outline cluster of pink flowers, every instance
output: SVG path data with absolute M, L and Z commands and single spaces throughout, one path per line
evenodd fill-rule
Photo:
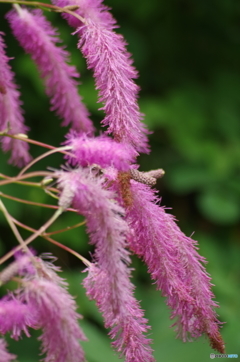
M 105 115 L 103 120 L 104 134 L 95 137 L 93 124 L 78 92 L 76 79 L 79 75 L 74 66 L 68 65 L 69 53 L 56 44 L 60 42 L 57 32 L 45 18 L 40 10 L 31 10 L 17 6 L 6 15 L 13 33 L 25 51 L 31 55 L 45 84 L 47 94 L 50 98 L 51 107 L 63 121 L 62 125 L 72 127 L 65 142 L 68 151 L 66 169 L 53 172 L 53 177 L 57 178 L 59 193 L 59 206 L 64 209 L 72 207 L 85 217 L 90 241 L 95 247 L 95 255 L 86 270 L 88 274 L 83 283 L 88 297 L 94 300 L 102 315 L 114 348 L 128 362 L 154 362 L 150 339 L 147 334 L 150 327 L 139 304 L 134 295 L 134 286 L 131 282 L 130 254 L 135 253 L 145 262 L 158 290 L 162 292 L 172 313 L 171 318 L 175 318 L 176 334 L 185 341 L 205 334 L 209 339 L 211 347 L 223 354 L 224 344 L 219 331 L 220 326 L 215 309 L 218 305 L 213 300 L 210 278 L 204 267 L 205 259 L 198 254 L 196 242 L 182 233 L 171 215 L 161 206 L 156 191 L 152 187 L 164 173 L 161 169 L 143 173 L 139 172 L 136 158 L 140 152 L 149 153 L 146 129 L 137 103 L 138 87 L 134 81 L 137 75 L 123 37 L 115 32 L 116 23 L 109 10 L 100 0 L 52 0 L 57 7 L 78 6 L 74 11 L 78 16 L 67 13 L 63 15 L 79 37 L 78 47 L 86 59 L 87 65 L 92 71 Z M 28 336 L 30 328 L 41 328 L 42 351 L 45 355 L 44 361 L 73 362 L 86 360 L 79 341 L 86 339 L 79 325 L 75 302 L 68 292 L 66 283 L 56 274 L 58 270 L 51 264 L 31 254 L 19 254 L 15 261 L 0 274 L 0 283 L 5 283 L 17 275 L 21 282 L 20 289 L 0 300 L 0 332 L 4 334 L 10 331 L 12 338 L 18 339 L 23 331 Z M 0 130 L 16 135 L 27 132 L 21 108 L 20 94 L 17 89 L 5 50 L 4 35 L 0 33 Z M 3 150 L 13 152 L 9 161 L 21 167 L 31 160 L 27 143 L 4 135 L 1 140 Z M 0 342 L 0 362 L 13 360 L 15 356 L 7 352 L 3 338 Z

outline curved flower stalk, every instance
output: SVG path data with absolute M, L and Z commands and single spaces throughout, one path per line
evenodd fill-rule
M 224 345 L 219 330 L 220 323 L 217 319 L 217 315 L 213 308 L 218 307 L 217 303 L 212 300 L 214 296 L 211 290 L 210 278 L 202 264 L 207 261 L 197 253 L 197 242 L 183 234 L 175 222 L 173 216 L 165 212 L 164 208 L 157 205 L 160 201 L 156 196 L 154 190 L 151 190 L 149 186 L 131 181 L 132 197 L 132 205 L 128 208 L 126 217 L 132 232 L 129 242 L 130 248 L 139 256 L 143 258 L 147 265 L 152 277 L 156 282 L 157 288 L 162 291 L 163 296 L 167 297 L 167 304 L 172 310 L 172 319 L 177 317 L 176 325 L 177 335 L 187 342 L 189 335 L 196 338 L 205 333 L 209 338 L 211 347 L 218 350 L 220 353 L 224 353 Z
M 91 19 L 97 23 L 101 23 L 103 27 L 107 27 L 109 29 L 117 28 L 116 21 L 108 10 L 110 9 L 103 4 L 103 0 L 51 0 L 54 4 L 60 7 L 70 6 L 71 5 L 76 5 L 80 7 L 75 11 L 75 13 L 86 19 Z M 67 14 L 63 14 L 63 16 L 68 22 L 71 27 L 77 28 L 82 25 L 82 22 L 74 16 Z
M 55 45 L 60 42 L 56 31 L 42 14 L 41 10 L 36 10 L 30 11 L 18 7 L 17 11 L 13 10 L 8 13 L 7 17 L 14 35 L 26 52 L 30 54 L 32 58 L 36 63 L 40 73 L 45 82 L 46 90 L 47 95 L 51 98 L 51 110 L 56 111 L 63 120 L 62 126 L 67 126 L 70 124 L 72 128 L 78 131 L 83 131 L 92 134 L 94 129 L 91 121 L 89 118 L 89 114 L 78 93 L 77 82 L 73 79 L 80 77 L 75 67 L 67 64 L 69 56 L 68 52 L 61 47 Z
M 17 356 L 9 353 L 6 348 L 7 346 L 7 344 L 5 340 L 1 338 L 0 341 L 0 362 L 9 362 L 16 359 Z
M 115 340 L 113 344 L 117 351 L 125 355 L 127 362 L 153 362 L 152 351 L 149 345 L 152 342 L 143 335 L 148 329 L 147 322 L 140 307 L 133 294 L 134 287 L 129 280 L 130 276 L 130 271 L 127 267 L 130 261 L 129 254 L 126 249 L 126 236 L 129 231 L 126 223 L 122 217 L 124 211 L 114 200 L 114 193 L 103 188 L 104 184 L 104 179 L 100 177 L 95 177 L 90 170 L 80 168 L 70 172 L 59 172 L 55 174 L 58 176 L 60 190 L 62 190 L 59 202 L 59 206 L 66 207 L 72 203 L 73 207 L 80 213 L 86 217 L 87 225 L 87 229 L 90 236 L 90 242 L 96 246 L 95 256 L 96 266 L 90 267 L 88 276 L 84 282 L 89 297 L 95 300 L 104 317 L 106 328 L 111 328 L 110 334 L 111 338 Z
M 109 138 L 110 137 L 103 136 L 92 138 L 87 137 L 87 135 L 78 135 L 73 132 L 67 136 L 68 140 L 64 143 L 71 147 L 71 151 L 75 157 L 65 156 L 72 165 L 80 165 L 84 167 L 91 165 L 97 165 L 103 168 L 109 167 L 113 167 L 121 171 L 127 171 L 130 167 L 130 163 L 134 162 L 134 157 L 135 153 L 131 146 L 124 145 L 117 142 Z
M 5 45 L 3 39 L 3 33 L 0 32 L 0 131 L 6 131 L 11 134 L 24 134 L 29 130 L 24 124 L 24 120 L 21 107 L 20 94 L 14 82 L 14 76 L 8 63 L 10 59 L 6 56 L 5 49 Z M 25 165 L 32 159 L 28 151 L 29 147 L 26 142 L 6 137 L 2 137 L 1 141 L 4 152 L 11 151 L 11 157 L 9 162 L 20 167 Z

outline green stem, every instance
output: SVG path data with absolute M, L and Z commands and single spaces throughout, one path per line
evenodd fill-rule
M 87 221 L 82 221 L 84 222 L 81 222 L 72 226 L 69 226 L 63 229 L 52 232 L 46 233 L 43 235 L 46 236 L 55 235 L 56 234 L 65 232 L 79 227 L 87 223 L 85 222 Z
M 18 4 L 36 7 L 43 9 L 46 8 L 50 10 L 50 11 L 67 13 L 75 17 L 83 23 L 86 24 L 86 20 L 79 15 L 75 13 L 75 12 L 70 9 L 72 9 L 76 10 L 78 8 L 77 4 L 76 6 L 67 6 L 62 8 L 57 6 L 39 2 L 38 1 L 34 1 L 16 0 L 0 0 L 1 3 L 3 3 Z

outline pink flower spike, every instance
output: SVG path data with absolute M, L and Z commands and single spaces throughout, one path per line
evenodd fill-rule
M 59 187 L 62 191 L 60 196 L 59 205 L 65 207 L 71 204 L 82 215 L 86 216 L 87 226 L 87 230 L 89 234 L 91 244 L 94 244 L 96 248 L 94 257 L 98 266 L 91 266 L 89 269 L 89 274 L 84 282 L 89 298 L 95 300 L 99 309 L 102 313 L 104 318 L 106 328 L 111 328 L 110 335 L 114 341 L 112 344 L 121 355 L 124 354 L 126 358 L 126 362 L 153 362 L 152 350 L 149 344 L 152 342 L 144 335 L 148 330 L 147 321 L 143 316 L 143 312 L 133 294 L 134 287 L 130 281 L 130 269 L 127 267 L 130 262 L 129 253 L 126 249 L 126 237 L 129 232 L 128 226 L 123 218 L 124 212 L 123 208 L 119 206 L 115 200 L 115 194 L 112 192 L 103 188 L 105 179 L 101 177 L 95 177 L 91 170 L 79 168 L 70 172 L 57 172 Z
M 129 239 L 129 244 L 134 253 L 143 258 L 147 265 L 152 277 L 156 282 L 157 288 L 162 291 L 163 296 L 167 297 L 167 304 L 172 310 L 172 314 L 171 318 L 178 318 L 175 324 L 177 333 L 177 337 L 181 337 L 184 341 L 188 341 L 188 335 L 196 338 L 206 333 L 210 340 L 210 345 L 221 353 L 224 353 L 224 344 L 221 336 L 219 332 L 219 325 L 221 324 L 217 319 L 217 315 L 213 308 L 218 307 L 217 303 L 212 300 L 214 296 L 211 290 L 210 278 L 202 263 L 205 263 L 205 259 L 197 253 L 197 242 L 188 237 L 183 234 L 175 222 L 173 216 L 165 212 L 164 208 L 157 205 L 160 201 L 156 196 L 154 191 L 148 186 L 131 180 L 131 188 L 133 200 L 132 204 L 127 211 L 127 220 L 132 231 L 131 237 Z
M 65 143 L 70 145 L 72 148 L 71 152 L 73 153 L 75 157 L 67 157 L 68 161 L 73 165 L 79 164 L 84 167 L 95 164 L 103 168 L 109 167 L 113 167 L 121 171 L 125 171 L 129 170 L 131 164 L 136 156 L 136 153 L 132 147 L 117 142 L 106 136 L 102 136 L 94 138 L 90 138 L 85 135 L 78 136 L 73 133 L 67 135 L 68 139 Z
M 51 98 L 51 110 L 56 111 L 63 120 L 62 126 L 68 126 L 70 123 L 72 128 L 78 131 L 83 131 L 92 135 L 94 129 L 87 110 L 78 94 L 77 83 L 73 78 L 79 78 L 79 75 L 74 66 L 67 64 L 69 53 L 61 47 L 56 46 L 60 41 L 55 30 L 42 14 L 41 10 L 28 11 L 28 10 L 19 8 L 17 13 L 14 9 L 8 13 L 7 16 L 14 35 L 26 52 L 30 54 L 32 58 L 36 63 L 40 73 L 45 82 L 46 90 L 47 95 Z
M 98 307 L 104 318 L 106 328 L 111 328 L 109 335 L 114 340 L 112 344 L 121 357 L 125 356 L 125 362 L 154 362 L 155 360 L 152 354 L 152 348 L 148 345 L 152 342 L 144 335 L 150 328 L 147 324 L 148 321 L 144 317 L 143 311 L 141 310 L 138 302 L 133 296 L 133 285 L 122 275 L 120 281 L 116 275 L 111 277 L 102 270 L 104 268 L 97 267 L 93 265 L 88 269 L 89 273 L 88 276 L 84 279 L 83 284 L 87 291 L 87 295 L 90 300 L 95 300 Z M 117 290 L 118 285 L 119 283 L 120 290 Z M 110 273 L 114 273 L 112 269 Z M 116 281 L 116 285 L 112 284 Z
M 42 343 L 42 352 L 46 354 L 45 362 L 50 362 L 54 361 L 61 362 L 76 362 L 76 357 L 78 362 L 84 362 L 85 360 L 83 351 L 79 343 L 79 340 L 86 340 L 86 339 L 78 323 L 78 318 L 82 317 L 76 313 L 76 304 L 72 297 L 68 293 L 65 289 L 51 281 L 44 278 L 37 278 L 30 281 L 26 281 L 26 286 L 21 297 L 36 310 L 38 317 L 38 327 L 43 329 L 43 333 L 39 338 Z
M 7 344 L 5 340 L 1 338 L 0 341 L 0 362 L 9 362 L 16 359 L 17 357 L 18 356 L 8 353 L 7 349 L 6 351 Z
M 81 37 L 78 45 L 87 61 L 88 68 L 93 69 L 96 86 L 99 92 L 99 101 L 104 103 L 103 109 L 106 115 L 102 122 L 103 126 L 108 126 L 106 133 L 108 134 L 112 133 L 116 141 L 133 145 L 137 152 L 141 152 L 148 153 L 149 151 L 147 136 L 148 132 L 145 125 L 141 122 L 143 115 L 140 113 L 137 101 L 137 96 L 139 88 L 132 80 L 137 77 L 137 73 L 135 69 L 132 65 L 132 61 L 129 54 L 126 50 L 126 44 L 122 36 L 104 27 L 100 24 L 89 19 L 86 24 L 77 30 Z
M 7 57 L 4 49 L 5 45 L 3 39 L 3 33 L 0 32 L 0 131 L 7 131 L 11 134 L 17 134 L 21 133 L 24 134 L 29 130 L 24 124 L 24 120 L 22 114 L 23 113 L 21 108 L 20 94 L 14 82 L 14 76 L 8 63 L 8 61 L 11 59 Z M 11 151 L 11 156 L 9 163 L 16 165 L 20 167 L 25 165 L 32 159 L 28 151 L 29 147 L 26 142 L 11 138 L 6 136 L 1 138 L 2 147 L 5 152 Z

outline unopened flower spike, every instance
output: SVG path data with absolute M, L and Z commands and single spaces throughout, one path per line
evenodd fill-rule
M 5 51 L 5 46 L 3 38 L 3 33 L 0 32 L 0 132 L 6 132 L 12 134 L 26 133 L 28 129 L 24 124 L 23 112 L 21 108 L 20 94 L 14 82 L 14 75 L 9 64 L 10 58 L 7 57 Z M 11 151 L 11 158 L 8 162 L 21 167 L 25 165 L 32 159 L 29 153 L 29 145 L 25 142 L 21 140 L 15 139 L 5 136 L 1 137 L 2 148 L 4 152 Z
M 166 172 L 162 169 L 152 170 L 148 172 L 141 172 L 136 169 L 132 168 L 131 167 L 130 172 L 131 178 L 135 180 L 136 181 L 152 186 L 156 184 L 158 178 L 161 178 L 165 173 Z
M 14 35 L 26 52 L 30 54 L 33 60 L 35 61 L 42 78 L 44 79 L 46 88 L 46 94 L 50 97 L 52 109 L 63 119 L 63 126 L 71 125 L 74 130 L 86 132 L 92 135 L 94 128 L 92 123 L 89 118 L 89 114 L 78 93 L 77 83 L 74 78 L 79 78 L 79 74 L 74 66 L 67 64 L 69 57 L 69 53 L 61 47 L 57 45 L 60 41 L 55 30 L 42 14 L 40 9 L 29 11 L 18 6 L 16 10 L 10 11 L 7 15 L 10 25 Z

